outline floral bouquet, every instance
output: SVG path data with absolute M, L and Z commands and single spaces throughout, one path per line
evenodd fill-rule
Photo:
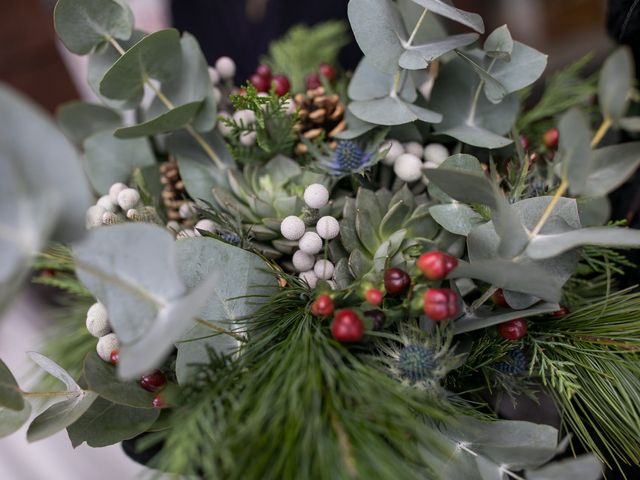
M 58 0 L 54 25 L 63 44 L 73 53 L 88 56 L 88 81 L 100 103 L 74 102 L 61 107 L 56 118 L 64 136 L 36 108 L 7 87 L 1 87 L 0 172 L 0 305 L 6 304 L 33 266 L 42 273 L 35 280 L 66 292 L 62 323 L 42 353 L 30 353 L 31 359 L 60 382 L 44 379 L 37 390 L 24 390 L 0 361 L 0 435 L 11 434 L 31 419 L 26 436 L 33 442 L 66 428 L 72 444 L 100 447 L 121 442 L 132 456 L 161 472 L 212 479 L 366 478 L 385 479 L 599 479 L 604 469 L 640 463 L 640 294 L 620 284 L 631 263 L 620 250 L 640 246 L 640 233 L 611 220 L 607 195 L 625 182 L 640 163 L 640 143 L 612 143 L 610 131 L 638 131 L 639 120 L 628 113 L 635 98 L 632 58 L 625 48 L 614 51 L 595 78 L 580 79 L 586 58 L 549 78 L 539 98 L 530 93 L 546 67 L 547 56 L 513 39 L 506 25 L 485 34 L 482 18 L 439 0 L 349 0 L 349 25 L 365 57 L 352 74 L 340 70 L 335 59 L 348 38 L 341 22 L 296 28 L 272 46 L 256 73 L 239 88 L 234 85 L 235 63 L 225 56 L 209 67 L 194 36 L 171 29 L 148 33 L 134 30 L 132 14 L 123 0 Z M 467 33 L 447 34 L 450 24 Z

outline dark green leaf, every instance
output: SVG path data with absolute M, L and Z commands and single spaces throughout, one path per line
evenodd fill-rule
M 4 362 L 0 359 L 0 408 L 5 407 L 15 411 L 19 411 L 23 409 L 25 404 L 23 397 L 18 384 L 14 376 Z
M 121 0 L 58 0 L 54 13 L 54 20 L 56 32 L 68 50 L 74 53 L 82 55 L 89 53 L 96 46 L 106 41 L 111 37 L 123 40 L 129 39 L 132 33 L 134 20 L 132 12 L 126 3 Z
M 616 122 L 626 114 L 630 100 L 629 98 L 634 78 L 633 58 L 629 47 L 620 47 L 612 54 L 606 60 L 601 71 L 598 88 L 598 97 L 601 109 L 604 117 Z
M 148 430 L 158 418 L 160 410 L 148 408 L 135 408 L 112 403 L 102 398 L 98 398 L 82 416 L 67 428 L 68 435 L 74 448 L 85 442 L 90 446 L 96 448 L 112 445 L 134 437 Z
M 66 136 L 77 145 L 81 145 L 87 137 L 102 130 L 110 130 L 115 131 L 122 123 L 122 119 L 120 115 L 117 111 L 101 105 L 77 101 L 71 101 L 60 106 L 57 111 L 56 116 L 57 121 Z

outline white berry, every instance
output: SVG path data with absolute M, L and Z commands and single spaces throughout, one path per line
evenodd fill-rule
M 315 261 L 313 256 L 306 253 L 301 250 L 297 250 L 294 254 L 292 259 L 294 267 L 298 272 L 304 272 L 312 269 L 314 265 Z
M 208 69 L 209 77 L 213 85 L 217 85 L 218 84 L 220 80 L 220 76 L 217 70 L 213 67 L 209 67 Z
M 110 333 L 99 338 L 96 348 L 98 355 L 102 360 L 106 362 L 110 362 L 111 358 L 111 353 L 114 351 L 119 350 L 120 346 L 118 339 L 114 333 Z
M 214 87 L 212 91 L 213 93 L 213 97 L 216 104 L 220 103 L 220 102 L 222 98 L 222 94 L 219 88 L 215 87 Z
M 440 166 L 449 156 L 449 152 L 447 148 L 443 145 L 438 143 L 431 143 L 425 147 L 424 152 L 424 159 L 426 162 L 426 166 L 430 168 L 436 168 Z
M 232 132 L 232 128 L 225 124 L 223 120 L 231 118 L 231 116 L 228 112 L 222 111 L 218 113 L 219 119 L 217 123 L 217 126 L 219 133 L 225 137 L 229 136 Z
M 127 211 L 133 208 L 138 204 L 140 200 L 140 196 L 139 192 L 135 189 L 131 188 L 126 188 L 119 193 L 117 197 L 117 202 L 122 210 Z
M 397 158 L 393 168 L 396 175 L 402 180 L 408 183 L 419 180 L 422 176 L 422 162 L 420 158 L 410 153 L 406 153 Z
M 310 270 L 299 274 L 299 278 L 300 278 L 307 283 L 310 288 L 315 288 L 319 279 L 317 277 L 313 270 Z
M 319 209 L 327 205 L 329 198 L 329 192 L 327 188 L 322 184 L 316 183 L 317 184 L 312 184 L 307 187 L 304 192 L 304 200 L 307 205 L 311 208 L 315 209 Z
M 101 196 L 98 200 L 96 204 L 102 207 L 107 211 L 115 212 L 118 208 L 117 205 L 112 202 L 110 198 L 110 195 L 103 195 L 105 196 Z
M 106 211 L 102 206 L 98 205 L 94 205 L 89 207 L 86 213 L 86 224 L 87 228 L 93 228 L 102 225 L 102 218 Z
M 416 142 L 409 142 L 404 145 L 405 152 L 408 153 L 412 154 L 420 158 L 422 158 L 424 152 L 424 148 L 423 147 L 420 143 Z
M 86 317 L 86 327 L 90 334 L 95 337 L 101 337 L 111 332 L 111 329 L 109 324 L 107 311 L 104 305 L 98 302 L 94 304 L 88 309 Z
M 206 231 L 211 233 L 215 233 L 216 229 L 215 223 L 212 220 L 208 219 L 202 219 L 197 222 L 195 226 L 195 232 L 197 236 L 198 236 L 202 235 L 197 231 L 200 230 Z
M 323 245 L 323 241 L 317 233 L 313 232 L 307 232 L 300 238 L 298 246 L 299 246 L 300 250 L 310 255 L 314 255 L 320 252 Z
M 329 240 L 337 237 L 340 231 L 340 228 L 338 220 L 331 216 L 324 216 L 319 219 L 317 223 L 316 228 L 318 234 L 321 238 Z
M 314 272 L 318 278 L 328 280 L 332 278 L 334 271 L 334 267 L 333 263 L 327 260 L 321 259 L 315 263 L 314 268 Z
M 235 76 L 236 68 L 235 62 L 230 58 L 226 56 L 218 58 L 215 64 L 215 68 L 219 74 L 222 79 L 230 79 Z
M 397 158 L 405 152 L 404 148 L 400 142 L 396 140 L 391 140 L 381 146 L 382 150 L 389 148 L 384 159 L 382 159 L 382 163 L 389 166 L 392 166 Z
M 195 209 L 195 204 L 192 202 L 186 202 L 179 206 L 179 214 L 182 219 L 191 219 L 196 212 Z
M 304 235 L 305 231 L 305 225 L 303 221 L 299 218 L 295 216 L 288 216 L 282 221 L 280 229 L 283 237 L 289 240 L 298 240 Z
M 257 137 L 257 133 L 254 131 L 244 131 L 240 136 L 240 141 L 244 146 L 249 147 L 255 145 Z
M 242 124 L 246 126 L 255 123 L 256 119 L 255 114 L 252 110 L 246 109 L 236 111 L 233 115 L 233 119 L 238 123 Z
M 120 192 L 128 188 L 126 184 L 122 183 L 116 183 L 110 186 L 108 194 L 111 201 L 114 205 L 118 205 L 118 196 Z
M 284 104 L 284 108 L 285 112 L 289 115 L 291 115 L 295 113 L 297 109 L 297 105 L 293 99 L 290 98 L 286 100 Z

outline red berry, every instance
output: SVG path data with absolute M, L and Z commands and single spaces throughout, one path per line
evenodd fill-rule
M 364 324 L 357 314 L 351 310 L 345 309 L 337 312 L 331 325 L 332 336 L 338 341 L 342 343 L 346 343 L 357 342 L 361 340 L 364 334 Z
M 557 318 L 566 316 L 567 315 L 571 312 L 570 311 L 566 306 L 561 305 L 561 308 L 558 310 L 552 313 L 552 316 Z
M 166 405 L 164 400 L 160 395 L 156 395 L 152 400 L 152 404 L 153 408 L 157 408 L 160 409 L 165 407 Z
M 508 308 L 509 306 L 505 298 L 503 289 L 497 289 L 493 294 L 491 298 L 495 305 Z
M 544 133 L 543 138 L 543 142 L 545 146 L 549 149 L 555 149 L 558 147 L 559 139 L 559 132 L 557 128 L 551 128 Z
M 381 304 L 383 299 L 384 294 L 381 290 L 374 288 L 370 288 L 365 291 L 364 297 L 365 296 L 366 301 L 372 305 L 377 306 Z
M 113 350 L 110 355 L 110 363 L 114 365 L 117 365 L 119 362 L 119 350 Z
M 141 387 L 150 392 L 155 392 L 161 390 L 166 384 L 166 378 L 164 374 L 158 370 L 156 370 L 149 374 L 142 376 L 139 381 Z
M 396 295 L 404 293 L 411 285 L 411 280 L 408 274 L 403 270 L 394 267 L 386 270 L 384 274 L 384 285 L 387 292 L 392 295 Z
M 52 269 L 47 268 L 40 271 L 40 276 L 43 277 L 53 277 L 56 275 L 56 271 Z
M 456 293 L 449 289 L 439 289 L 433 288 L 427 290 L 424 294 L 424 312 L 431 320 L 440 321 L 450 319 L 456 316 L 459 312 L 458 297 Z
M 251 84 L 255 87 L 258 92 L 268 92 L 270 88 L 270 79 L 262 76 L 256 73 L 251 76 L 250 80 Z
M 256 69 L 256 74 L 270 81 L 272 77 L 272 73 L 270 68 L 269 66 L 265 64 L 260 64 Z
M 431 251 L 422 254 L 418 259 L 416 263 L 420 271 L 430 280 L 440 280 L 446 277 L 452 270 L 456 268 L 458 264 L 458 260 L 457 258 L 439 251 Z
M 520 339 L 526 334 L 527 330 L 527 323 L 525 319 L 515 319 L 510 321 L 502 323 L 498 327 L 499 332 L 502 337 L 508 340 L 514 341 Z
M 335 81 L 336 77 L 337 77 L 337 73 L 335 69 L 332 65 L 324 63 L 323 63 L 319 65 L 318 69 L 321 76 L 325 77 L 328 81 L 332 82 Z
M 520 142 L 522 146 L 525 151 L 529 149 L 530 145 L 530 141 L 528 137 L 524 135 L 521 135 L 520 138 Z
M 382 329 L 386 320 L 386 315 L 380 310 L 370 310 L 364 312 L 364 315 L 372 321 L 372 329 L 375 331 L 383 330 Z
M 310 73 L 306 78 L 306 88 L 309 89 L 315 89 L 323 85 L 322 84 L 322 83 L 319 76 L 315 73 Z
M 334 304 L 330 296 L 325 294 L 321 294 L 316 298 L 311 307 L 311 311 L 314 316 L 323 317 L 328 317 L 332 315 L 334 311 Z
M 284 95 L 290 91 L 290 83 L 288 78 L 284 75 L 275 75 L 273 78 L 273 84 L 276 95 L 280 96 Z

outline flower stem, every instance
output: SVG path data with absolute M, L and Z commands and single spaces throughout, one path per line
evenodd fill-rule
M 554 195 L 551 201 L 546 208 L 538 222 L 534 228 L 529 235 L 529 239 L 535 237 L 540 231 L 550 216 L 553 210 L 562 196 L 567 190 L 569 186 L 568 180 L 563 179 L 558 189 Z
M 428 12 L 428 8 L 425 8 L 422 13 L 417 22 L 407 42 L 407 46 L 411 46 L 419 29 L 423 22 Z
M 195 322 L 203 326 L 220 334 L 225 334 L 230 336 L 242 343 L 246 342 L 246 340 L 243 336 L 219 326 L 214 323 L 200 318 L 196 318 Z
M 34 392 L 20 391 L 24 397 L 36 398 L 49 397 L 68 396 L 66 397 L 78 396 L 82 391 L 72 391 L 50 392 Z
M 611 118 L 605 117 L 602 122 L 599 128 L 594 135 L 591 142 L 591 147 L 594 148 L 598 145 L 611 126 L 612 122 Z

